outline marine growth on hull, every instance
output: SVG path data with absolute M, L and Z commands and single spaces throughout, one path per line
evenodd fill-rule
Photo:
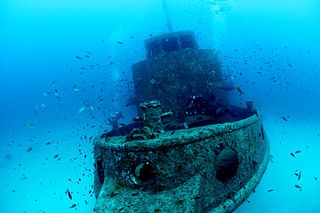
M 147 59 L 132 65 L 132 70 L 135 96 L 128 99 L 128 105 L 135 105 L 137 109 L 137 115 L 129 125 L 119 125 L 118 121 L 122 117 L 121 113 L 114 113 L 108 120 L 113 129 L 95 138 L 95 192 L 97 200 L 95 211 L 100 212 L 230 212 L 241 204 L 250 194 L 259 182 L 267 166 L 269 149 L 261 118 L 253 105 L 252 101 L 247 101 L 247 107 L 243 108 L 229 104 L 228 99 L 228 92 L 235 89 L 233 83 L 222 74 L 218 57 L 214 51 L 199 49 L 194 33 L 190 31 L 184 31 L 157 36 L 145 41 Z
M 193 32 L 186 32 L 172 33 L 155 37 L 146 41 L 147 59 L 133 65 L 132 68 L 135 92 L 136 96 L 128 100 L 128 105 L 136 105 L 140 116 L 143 115 L 143 111 L 152 111 L 152 108 L 159 108 L 153 111 L 159 113 L 168 112 L 160 117 L 165 131 L 189 128 L 211 124 L 230 122 L 242 119 L 249 116 L 253 113 L 252 102 L 248 102 L 249 109 L 244 109 L 228 104 L 228 92 L 235 89 L 232 82 L 224 77 L 221 71 L 218 56 L 211 50 L 199 50 Z M 135 119 L 133 124 L 125 126 L 118 126 L 117 121 L 120 117 L 115 115 L 110 120 L 112 124 L 113 130 L 102 137 L 126 135 L 134 128 L 138 128 L 143 126 L 143 119 L 139 118 Z M 158 115 L 148 112 L 149 117 Z

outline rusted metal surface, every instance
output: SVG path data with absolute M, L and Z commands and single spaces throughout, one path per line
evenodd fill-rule
M 95 140 L 95 155 L 99 156 L 103 170 L 103 179 L 96 171 L 95 178 L 95 190 L 97 199 L 96 212 L 158 212 L 206 212 L 211 211 L 228 212 L 235 208 L 249 195 L 258 183 L 267 165 L 268 153 L 268 140 L 264 132 L 260 117 L 255 114 L 248 118 L 240 121 L 223 124 L 218 124 L 176 131 L 172 134 L 168 132 L 161 133 L 157 139 L 126 142 L 125 137 L 113 137 L 109 139 L 102 138 Z

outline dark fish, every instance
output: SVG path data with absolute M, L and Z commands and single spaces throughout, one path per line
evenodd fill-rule
M 58 158 L 59 156 L 60 155 L 56 154 L 55 153 L 54 158 Z
M 123 44 L 123 42 L 119 41 L 115 43 L 119 44 Z
M 32 147 L 30 147 L 25 151 L 29 152 L 32 151 Z
M 82 57 L 78 56 L 74 56 L 77 58 L 75 59 L 82 60 Z
M 69 208 L 75 208 L 77 205 L 76 204 L 72 204 Z
M 282 116 L 282 118 L 284 121 L 288 121 L 288 119 L 286 117 Z
M 273 192 L 274 190 L 275 189 L 270 189 L 266 192 Z
M 52 142 L 47 142 L 46 145 L 50 145 L 51 143 Z
M 136 37 L 135 36 L 131 36 L 128 38 L 132 39 Z
M 292 153 L 289 154 L 293 157 L 294 157 L 296 156 Z
M 314 177 L 314 180 L 318 180 L 318 178 L 316 177 Z
M 132 196 L 135 196 L 139 194 L 138 192 L 134 192 L 133 194 L 132 192 Z
M 298 150 L 294 152 L 296 153 L 295 154 L 301 153 L 303 151 Z
M 300 171 L 298 176 L 298 180 L 300 180 L 301 176 L 301 171 Z
M 115 63 L 111 61 L 110 64 L 111 65 L 113 65 Z
M 302 187 L 301 186 L 296 184 L 295 187 L 301 191 L 302 189 Z
M 70 191 L 69 191 L 67 188 L 66 193 L 68 196 L 70 200 L 72 200 L 72 196 Z
M 243 92 L 240 87 L 241 86 L 236 85 L 235 88 L 242 96 Z
M 175 131 L 174 129 L 171 133 L 171 137 L 175 132 Z

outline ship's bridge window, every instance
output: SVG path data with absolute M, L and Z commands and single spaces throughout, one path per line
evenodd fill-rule
M 169 37 L 162 40 L 162 47 L 163 51 L 168 52 L 179 50 L 178 39 L 175 37 Z
M 180 35 L 180 40 L 181 48 L 184 49 L 190 48 L 194 48 L 195 44 L 194 46 L 194 41 L 192 36 L 190 35 L 182 35 L 181 37 Z
M 148 45 L 149 54 L 151 57 L 154 56 L 158 55 L 160 52 L 161 51 L 160 44 L 159 40 L 156 40 L 151 42 Z

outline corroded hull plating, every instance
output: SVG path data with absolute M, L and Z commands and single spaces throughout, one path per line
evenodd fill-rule
M 179 130 L 162 132 L 157 139 L 126 141 L 124 136 L 118 136 L 106 138 L 96 138 L 95 143 L 95 158 L 96 162 L 95 177 L 95 193 L 97 200 L 95 208 L 97 213 L 116 212 L 231 212 L 241 204 L 252 193 L 262 177 L 267 167 L 269 155 L 269 142 L 263 127 L 261 118 L 257 113 L 238 121 Z

